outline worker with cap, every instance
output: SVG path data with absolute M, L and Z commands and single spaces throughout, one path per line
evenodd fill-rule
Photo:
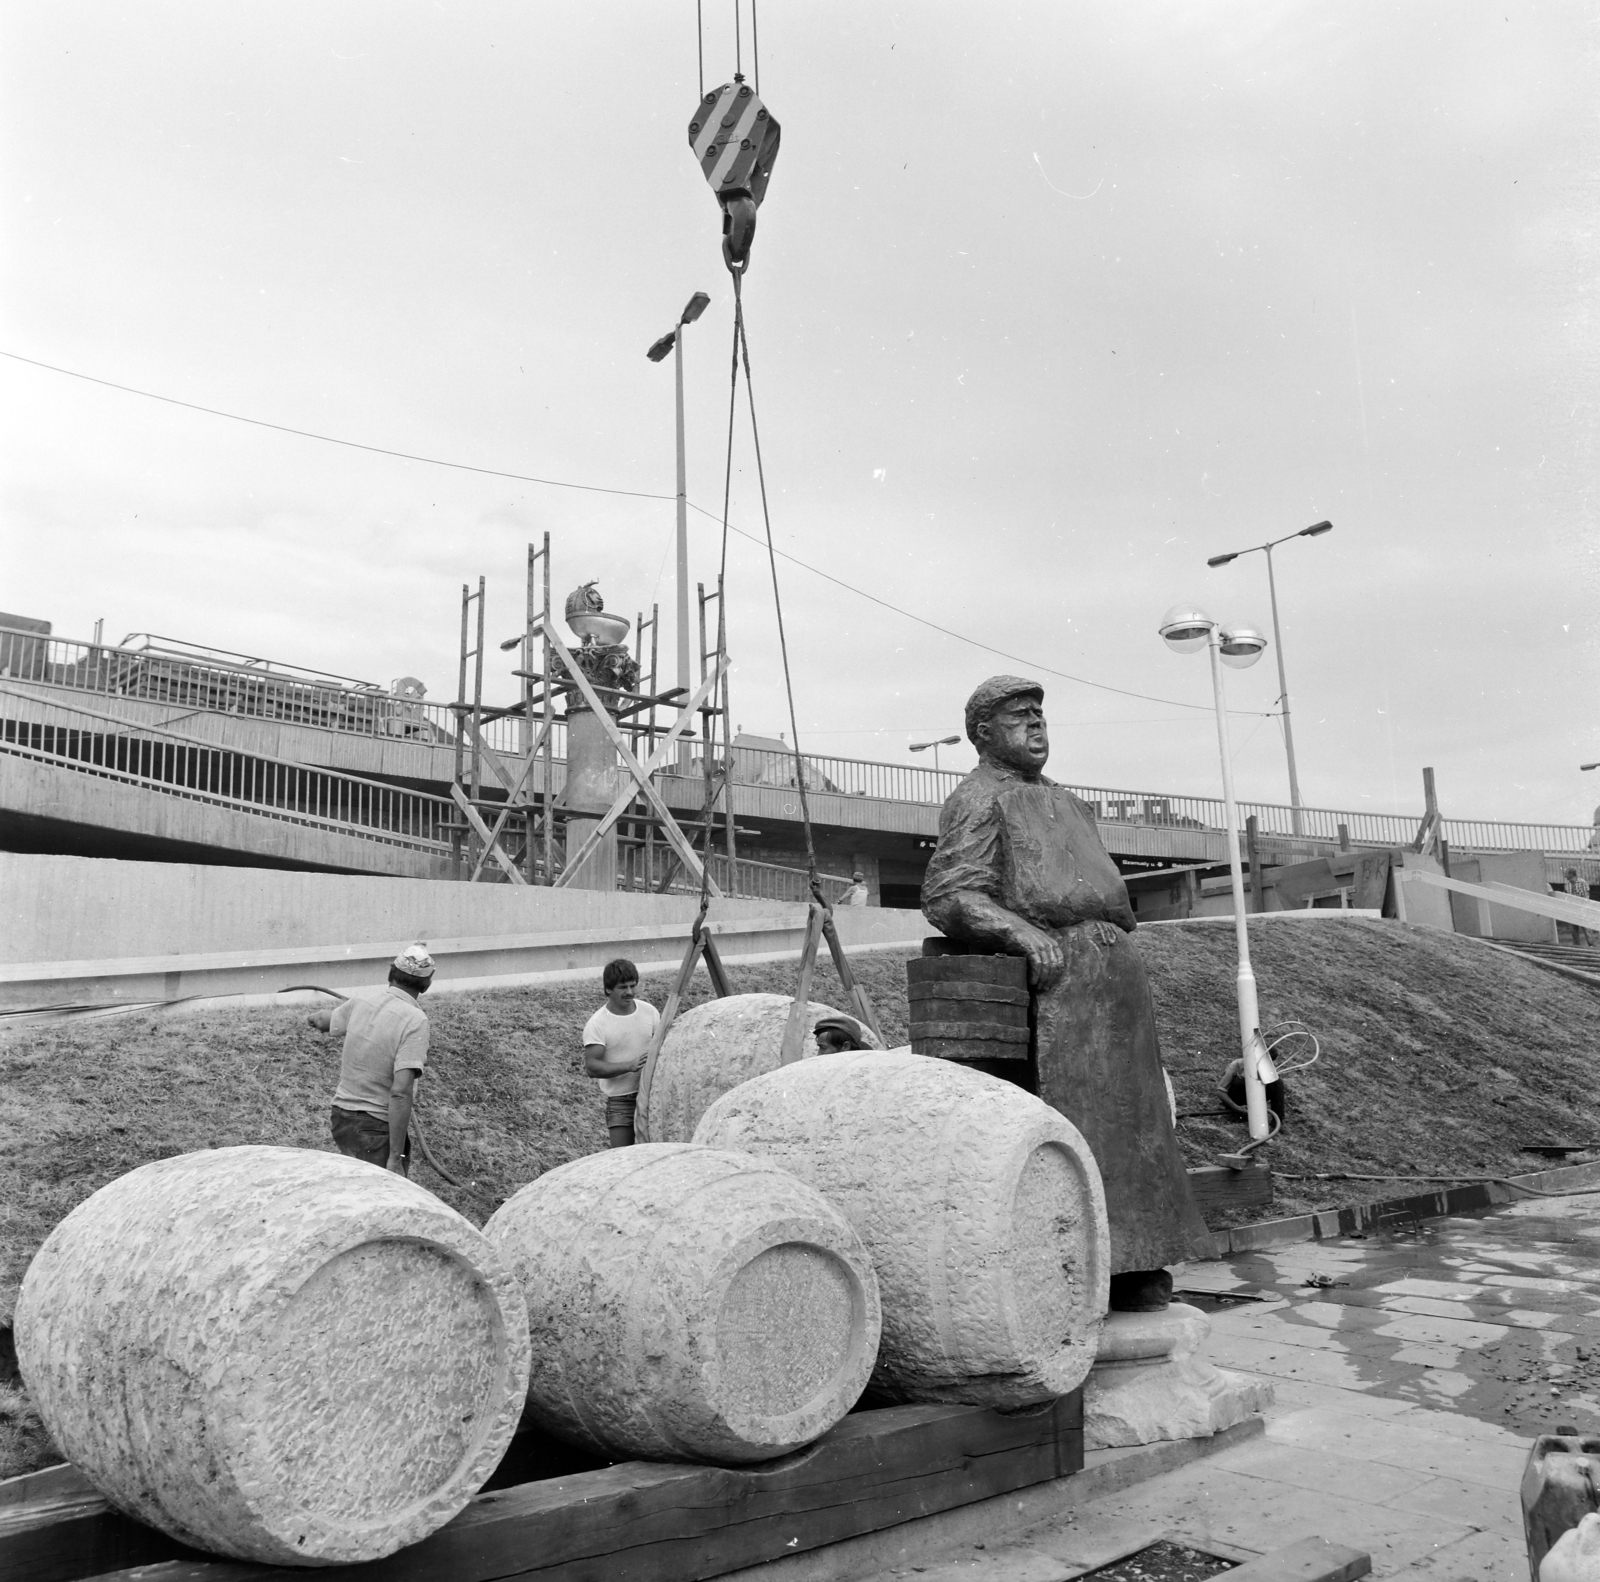
M 1094 1153 L 1104 1184 L 1111 1245 L 1111 1306 L 1116 1310 L 1153 1312 L 1169 1304 L 1172 1284 L 1167 1264 L 1214 1255 L 1212 1241 L 1194 1201 L 1172 1123 L 1147 978 L 1130 936 L 1136 925 L 1124 882 L 1101 843 L 1093 807 L 1042 775 L 1049 751 L 1041 685 L 1025 678 L 999 675 L 982 683 L 967 701 L 964 724 L 980 760 L 943 805 L 938 842 L 924 879 L 921 905 L 929 922 L 970 951 L 1017 955 L 1027 958 L 1035 1024 L 1035 1073 L 1039 1095 L 1076 1125 Z
M 429 1037 L 429 1020 L 416 1001 L 430 986 L 436 967 L 424 943 L 414 943 L 401 950 L 389 968 L 387 989 L 377 999 L 345 999 L 332 1009 L 311 1014 L 308 1024 L 322 1031 L 344 1034 L 340 1075 L 331 1111 L 332 1138 L 341 1152 L 406 1176 L 409 1172 L 409 1131 L 415 1082 L 425 1068 Z
M 862 1050 L 872 1047 L 867 1043 L 862 1025 L 851 1017 L 841 1014 L 832 1014 L 818 1019 L 813 1028 L 818 1054 Z

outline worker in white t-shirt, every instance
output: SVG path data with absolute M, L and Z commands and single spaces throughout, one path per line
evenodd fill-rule
M 610 1147 L 632 1146 L 640 1074 L 652 1038 L 661 1018 L 653 1004 L 637 1001 L 638 971 L 633 962 L 618 957 L 603 968 L 602 985 L 606 995 L 605 1003 L 593 1014 L 582 1031 L 585 1074 L 599 1080 L 605 1101 Z

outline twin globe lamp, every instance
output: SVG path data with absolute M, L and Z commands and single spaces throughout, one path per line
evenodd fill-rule
M 1234 794 L 1222 665 L 1241 670 L 1254 664 L 1268 645 L 1266 636 L 1255 627 L 1237 622 L 1224 627 L 1197 606 L 1182 604 L 1167 610 L 1158 629 L 1163 640 L 1177 653 L 1190 654 L 1209 648 L 1222 775 L 1238 958 L 1236 988 L 1249 1134 L 1254 1142 L 1264 1141 L 1274 1130 L 1266 1102 L 1265 1085 L 1278 1077 L 1261 1036 L 1256 981 L 1250 964 L 1236 799 Z

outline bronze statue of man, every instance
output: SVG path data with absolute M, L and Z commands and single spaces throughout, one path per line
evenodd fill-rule
M 1110 1229 L 1113 1309 L 1158 1310 L 1171 1299 L 1170 1262 L 1214 1255 L 1212 1240 L 1193 1200 L 1172 1124 L 1147 978 L 1131 935 L 1136 925 L 1124 883 L 1101 842 L 1091 807 L 1041 774 L 1050 752 L 1039 683 L 1002 675 L 981 683 L 966 705 L 966 732 L 981 760 L 944 803 L 937 846 L 921 889 L 923 912 L 946 936 L 974 950 L 1026 956 L 1034 999 L 1038 1094 L 1079 1127 L 1094 1153 L 1104 1181 Z

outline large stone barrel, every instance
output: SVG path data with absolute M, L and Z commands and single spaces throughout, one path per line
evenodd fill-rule
M 929 954 L 906 961 L 910 1046 L 917 1054 L 960 1061 L 1027 1060 L 1031 1042 L 1026 960 L 1008 955 Z
M 635 1133 L 641 1142 L 688 1142 L 705 1110 L 718 1096 L 751 1077 L 778 1067 L 792 996 L 756 992 L 713 999 L 682 1012 L 675 1020 L 651 1069 L 641 1083 Z M 801 1058 L 815 1056 L 818 1048 L 811 1030 L 819 1018 L 842 1014 L 830 1006 L 813 1002 L 808 1004 Z
M 890 1400 L 959 1402 L 1005 1408 L 1046 1400 L 1077 1387 L 1092 1365 L 1108 1295 L 1109 1257 L 1105 1203 L 1098 1168 L 1079 1131 L 1044 1102 L 1002 1079 L 906 1051 L 830 1053 L 754 1078 L 710 1106 L 695 1134 L 697 1143 L 759 1154 L 810 1182 L 845 1213 L 872 1255 L 883 1304 L 883 1334 L 872 1388 Z
M 279 1565 L 330 1565 L 373 1560 L 421 1539 L 458 1513 L 494 1471 L 519 1422 L 529 1369 L 525 1309 L 515 1280 L 481 1234 L 462 1216 L 404 1177 L 343 1156 L 289 1148 L 235 1147 L 178 1156 L 138 1168 L 98 1191 L 57 1226 L 26 1271 L 15 1315 L 18 1362 L 41 1416 L 61 1450 L 123 1511 L 200 1550 Z
M 879 1291 L 869 1258 L 847 1220 L 815 1190 L 765 1159 L 684 1144 L 641 1144 L 572 1161 L 535 1180 L 495 1212 L 484 1232 L 523 1283 L 535 1359 L 528 1384 L 528 1415 L 551 1434 L 615 1457 L 745 1463 L 775 1458 L 819 1438 L 854 1406 L 872 1372 L 880 1330 Z

